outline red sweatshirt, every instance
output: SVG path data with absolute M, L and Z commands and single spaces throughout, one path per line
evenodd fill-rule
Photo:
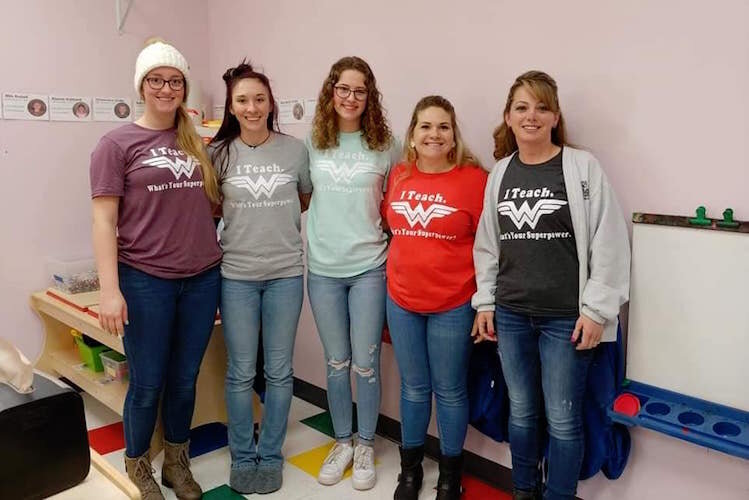
M 387 261 L 387 283 L 389 295 L 398 305 L 413 312 L 426 313 L 447 311 L 468 301 L 476 290 L 472 252 L 475 234 L 482 209 L 487 173 L 477 166 L 458 166 L 447 172 L 432 174 L 419 172 L 415 165 L 411 165 L 408 177 L 402 178 L 408 166 L 400 164 L 391 169 L 386 196 L 383 205 L 383 213 L 393 234 Z

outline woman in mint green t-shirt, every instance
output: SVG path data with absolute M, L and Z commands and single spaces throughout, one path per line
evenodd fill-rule
M 318 482 L 328 485 L 337 484 L 353 461 L 353 487 L 362 490 L 372 488 L 376 481 L 373 446 L 380 401 L 380 378 L 379 367 L 381 335 L 384 323 L 386 290 L 384 265 L 387 251 L 387 238 L 383 230 L 380 210 L 387 173 L 396 159 L 398 149 L 384 117 L 375 78 L 368 64 L 358 57 L 344 57 L 334 64 L 322 85 L 310 137 L 306 141 L 310 157 L 310 173 L 313 191 L 307 222 L 308 256 L 308 292 L 315 321 L 325 352 L 327 371 L 327 394 L 336 440 L 319 472 Z M 356 374 L 357 394 L 358 443 L 354 448 L 352 440 L 352 396 L 350 369 Z

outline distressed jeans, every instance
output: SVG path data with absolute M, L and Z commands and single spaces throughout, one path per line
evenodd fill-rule
M 379 410 L 381 393 L 380 374 L 380 359 L 381 337 L 384 324 L 386 286 L 384 265 L 355 276 L 344 278 L 325 277 L 309 272 L 307 285 L 311 308 L 325 353 L 327 368 L 327 396 L 336 440 L 344 443 L 352 438 L 353 403 L 350 370 L 355 373 L 357 396 L 357 418 L 359 443 L 373 445 Z
M 544 495 L 545 500 L 574 499 L 584 452 L 584 440 L 582 410 L 588 370 L 594 350 L 577 351 L 570 339 L 578 317 L 544 317 L 517 313 L 498 305 L 495 314 L 495 326 L 498 337 L 498 348 L 510 400 L 509 434 L 512 459 L 513 487 L 530 492 L 537 487 L 538 465 L 541 455 L 541 434 L 546 423 L 549 436 L 548 478 Z

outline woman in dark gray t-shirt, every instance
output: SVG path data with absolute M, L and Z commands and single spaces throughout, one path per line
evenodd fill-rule
M 292 355 L 303 298 L 303 247 L 301 235 L 301 213 L 308 205 L 312 188 L 310 181 L 307 150 L 303 142 L 278 131 L 277 110 L 268 78 L 243 61 L 237 67 L 228 69 L 223 76 L 226 86 L 225 114 L 221 127 L 209 146 L 223 195 L 222 209 L 224 225 L 219 238 L 223 250 L 221 311 L 228 356 L 226 383 L 226 399 L 229 424 L 228 433 L 231 454 L 230 487 L 241 493 L 268 493 L 278 490 L 282 486 L 283 446 L 293 390 Z M 258 442 L 254 442 L 253 413 L 253 388 L 258 361 L 258 344 L 262 344 L 265 379 L 265 409 Z
M 542 487 L 538 472 L 542 430 L 549 428 L 548 474 L 543 499 L 574 498 L 584 453 L 583 406 L 588 370 L 596 347 L 602 341 L 616 341 L 617 312 L 628 296 L 629 246 L 626 226 L 612 190 L 594 156 L 565 144 L 565 125 L 559 105 L 556 82 L 548 75 L 537 70 L 520 75 L 511 87 L 503 115 L 503 123 L 495 133 L 495 158 L 499 161 L 493 170 L 485 193 L 484 206 L 473 250 L 478 290 L 471 302 L 478 311 L 473 333 L 478 340 L 496 339 L 510 398 L 509 436 L 511 445 L 514 498 L 525 499 L 541 498 Z

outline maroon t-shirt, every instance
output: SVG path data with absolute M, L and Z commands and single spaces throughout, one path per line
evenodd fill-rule
M 156 131 L 131 123 L 111 131 L 102 137 L 91 156 L 90 176 L 92 197 L 107 196 L 120 196 L 118 220 L 118 260 L 154 276 L 171 279 L 193 276 L 217 264 L 221 257 L 209 201 L 204 191 L 202 174 L 199 162 L 176 147 L 176 129 Z

